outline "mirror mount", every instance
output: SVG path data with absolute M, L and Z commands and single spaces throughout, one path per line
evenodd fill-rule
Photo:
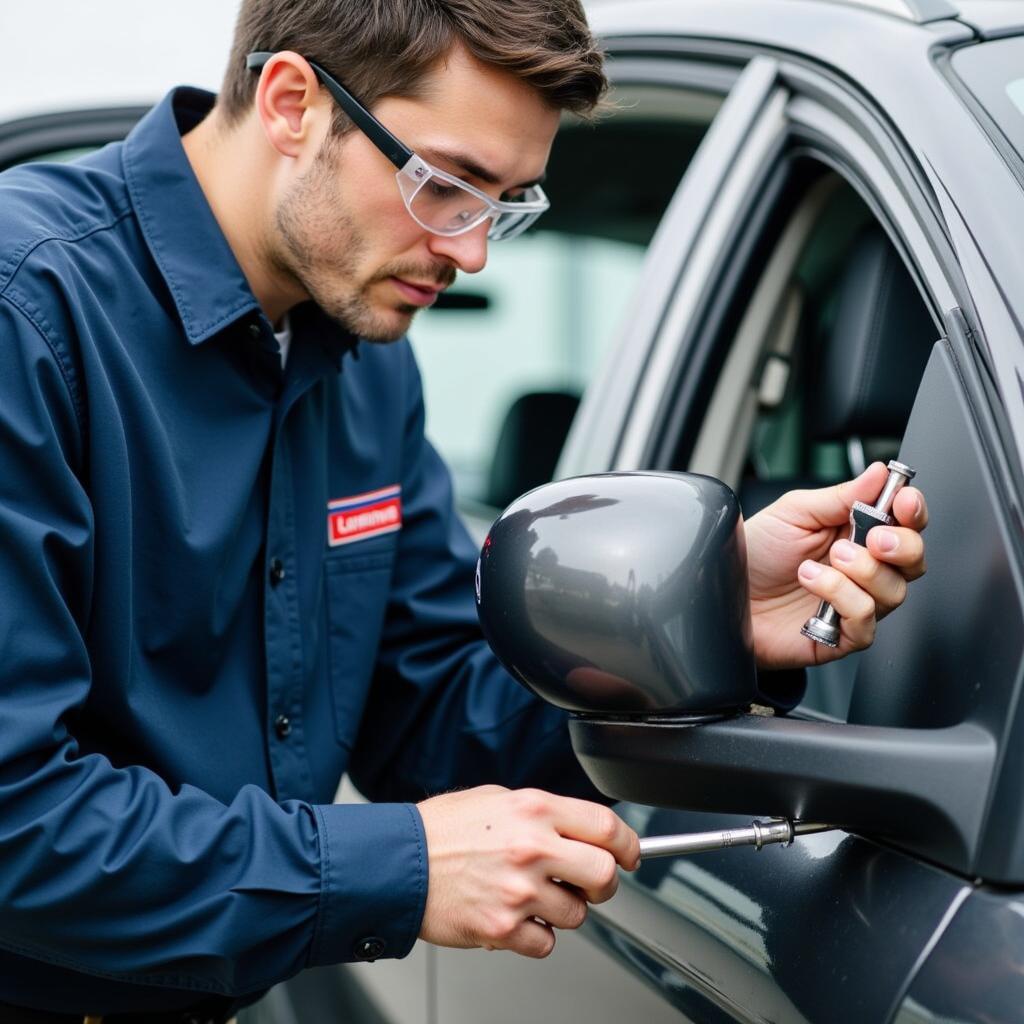
M 985 807 L 982 799 L 994 764 L 996 742 L 983 728 L 971 722 L 934 730 L 875 727 L 743 714 L 704 724 L 670 724 L 666 722 L 628 722 L 577 716 L 569 722 L 573 748 L 590 779 L 610 798 L 660 806 L 731 813 L 769 814 L 794 819 L 821 821 L 889 840 L 944 864 L 966 870 L 973 859 Z

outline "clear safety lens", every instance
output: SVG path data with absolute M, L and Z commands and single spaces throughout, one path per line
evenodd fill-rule
M 471 186 L 444 172 L 439 171 L 416 156 L 396 176 L 409 214 L 425 229 L 439 235 L 454 236 L 472 230 L 490 217 L 492 221 L 487 237 L 495 240 L 512 238 L 526 230 L 550 205 L 539 186 L 528 188 L 513 199 L 497 202 Z

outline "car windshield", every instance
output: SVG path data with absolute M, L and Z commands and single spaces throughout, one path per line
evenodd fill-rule
M 1024 159 L 1024 37 L 1015 37 L 967 47 L 953 55 L 952 64 L 957 74 L 987 111 L 1019 155 Z

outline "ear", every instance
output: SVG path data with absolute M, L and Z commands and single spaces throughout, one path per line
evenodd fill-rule
M 274 55 L 262 69 L 255 98 L 256 113 L 270 144 L 283 156 L 298 157 L 316 131 L 317 122 L 324 109 L 324 95 L 321 91 L 315 74 L 307 61 L 292 51 L 283 51 Z

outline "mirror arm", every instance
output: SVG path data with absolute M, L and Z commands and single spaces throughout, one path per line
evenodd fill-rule
M 601 791 L 612 798 L 666 807 L 761 815 L 828 822 L 844 829 L 884 839 L 970 874 L 976 854 L 994 762 L 996 743 L 984 729 L 972 723 L 931 730 L 861 726 L 745 714 L 708 724 L 690 725 L 579 716 L 569 722 L 574 751 L 590 778 Z

